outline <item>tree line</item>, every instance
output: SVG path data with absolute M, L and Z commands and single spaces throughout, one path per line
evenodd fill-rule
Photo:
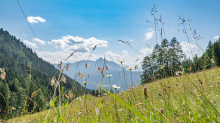
M 199 58 L 197 54 L 195 54 L 192 59 L 191 57 L 187 58 L 185 54 L 183 53 L 182 48 L 180 44 L 174 36 L 169 43 L 168 39 L 164 39 L 161 43 L 162 44 L 156 44 L 152 52 L 149 56 L 144 57 L 144 59 L 142 65 L 143 73 L 141 76 L 141 82 L 142 84 L 154 81 L 155 80 L 178 75 L 182 74 L 183 70 L 187 73 L 191 73 L 212 68 L 215 66 L 220 66 L 220 39 L 219 39 L 213 43 L 209 41 L 207 48 L 204 52 Z

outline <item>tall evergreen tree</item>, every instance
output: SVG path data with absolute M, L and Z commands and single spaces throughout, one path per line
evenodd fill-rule
M 220 66 L 220 51 L 219 42 L 215 42 L 213 46 L 212 55 L 213 58 L 217 66 Z

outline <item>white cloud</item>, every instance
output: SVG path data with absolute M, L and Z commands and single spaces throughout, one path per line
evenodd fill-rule
M 151 54 L 153 50 L 154 49 L 148 48 L 141 48 L 140 52 L 143 57 L 144 55 L 144 57 Z
M 134 39 L 129 40 L 132 42 L 133 40 Z
M 40 45 L 44 45 L 45 43 L 46 42 L 37 38 L 35 38 L 33 39 L 32 40 Z
M 145 35 L 147 40 L 151 39 L 153 37 L 154 31 L 149 31 L 151 32 L 147 32 Z
M 67 35 L 67 36 L 62 37 L 62 39 L 59 39 L 55 40 L 55 39 L 50 42 L 47 43 L 50 44 L 51 44 L 55 46 L 56 47 L 62 48 L 65 51 L 70 52 L 74 51 L 81 52 L 88 52 L 89 50 L 89 48 L 93 48 L 97 43 L 97 47 L 107 47 L 108 42 L 106 41 L 97 39 L 93 37 L 86 39 L 84 39 L 80 37 L 76 36 L 77 37 Z
M 106 52 L 105 55 L 107 60 L 113 61 L 117 63 L 119 60 L 125 60 L 129 58 L 129 56 L 127 50 L 124 50 L 122 51 L 123 55 L 116 54 L 111 52 L 111 51 Z
M 171 31 L 174 31 L 174 29 L 171 29 Z
M 183 52 L 187 52 L 192 51 L 190 50 L 194 51 L 198 50 L 198 47 L 196 45 L 192 44 L 188 45 L 190 44 L 186 42 L 181 42 L 180 44 L 182 48 Z M 190 49 L 191 46 L 191 50 Z
M 46 22 L 46 20 L 44 18 L 38 17 L 29 16 L 27 19 L 27 20 L 29 23 L 33 23 Z
M 30 42 L 26 40 L 24 40 L 23 43 L 24 43 L 28 46 L 32 47 L 33 48 L 37 48 L 36 44 Z
M 24 32 L 23 35 L 24 36 L 25 36 Z
M 216 39 L 219 39 L 220 37 L 220 36 L 216 36 L 212 38 Z

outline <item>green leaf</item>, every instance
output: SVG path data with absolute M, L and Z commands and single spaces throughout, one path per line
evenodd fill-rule
M 69 100 L 68 100 L 65 105 L 64 107 L 66 108 L 68 105 Z
M 102 106 L 102 102 L 100 97 L 99 109 L 100 108 L 101 110 Z
M 50 103 L 51 108 L 52 107 L 53 107 L 56 101 L 57 97 Z

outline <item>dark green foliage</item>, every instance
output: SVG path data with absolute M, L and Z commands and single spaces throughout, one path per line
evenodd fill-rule
M 8 31 L 4 31 L 3 29 L 0 29 L 0 68 L 5 68 L 6 76 L 6 80 L 0 80 L 0 117 L 5 117 L 11 110 L 11 106 L 21 111 L 24 109 L 25 97 L 27 96 L 22 93 L 24 92 L 31 98 L 33 92 L 37 91 L 32 98 L 34 102 L 28 99 L 27 98 L 27 103 L 25 109 L 26 110 L 33 113 L 34 112 L 49 108 L 47 101 L 51 99 L 54 91 L 55 87 L 50 85 L 50 82 L 53 76 L 58 78 L 59 70 L 57 69 L 50 63 L 45 61 L 41 58 L 37 56 L 38 55 L 25 45 L 18 39 L 14 36 L 10 35 Z M 82 89 L 80 84 L 67 76 L 65 76 L 67 83 L 63 84 L 64 92 L 72 91 L 72 88 L 75 87 L 75 92 L 74 90 L 75 95 L 83 95 L 84 86 Z M 38 89 L 29 81 L 29 77 L 30 71 L 29 73 L 30 68 L 27 65 L 32 62 L 31 69 L 31 79 L 36 85 L 40 89 Z M 87 93 L 91 93 L 91 90 L 87 89 Z M 19 87 L 23 92 L 21 92 L 18 88 Z M 39 107 L 33 104 L 36 103 Z M 42 93 L 39 93 L 41 89 Z M 14 116 L 17 113 L 13 113 Z M 45 96 L 47 98 L 42 98 Z
M 141 78 L 142 84 L 145 83 L 153 81 L 153 80 L 171 76 L 175 75 L 175 74 L 178 70 L 182 71 L 182 70 L 179 66 L 183 65 L 182 66 L 182 67 L 186 73 L 188 73 L 200 71 L 204 69 L 208 69 L 214 67 L 216 64 L 216 66 L 220 66 L 220 39 L 212 44 L 211 40 L 209 42 L 206 50 L 202 55 L 201 57 L 198 57 L 196 53 L 193 58 L 194 59 L 186 58 L 186 55 L 183 59 L 184 54 L 182 54 L 182 50 L 180 45 L 176 38 L 173 38 L 170 43 L 166 40 L 166 39 L 162 41 L 161 45 L 156 44 L 151 55 L 144 58 L 142 68 L 144 70 L 142 76 L 141 74 Z M 162 70 L 157 66 L 162 65 L 165 67 Z M 171 66 L 173 67 L 168 67 Z
M 212 55 L 213 59 L 218 67 L 219 65 L 220 67 L 220 45 L 219 44 L 220 42 L 215 42 L 213 46 Z
M 181 59 L 183 58 L 184 54 L 182 54 L 182 49 L 180 45 L 180 44 L 174 36 L 170 43 L 167 39 L 164 39 L 161 43 L 161 44 L 162 45 L 156 44 L 151 55 L 150 56 L 146 56 L 143 61 L 142 68 L 144 70 L 142 75 L 141 76 L 142 85 L 144 83 L 150 82 L 156 79 L 164 78 L 166 77 L 175 75 L 175 70 L 178 69 L 181 64 Z

